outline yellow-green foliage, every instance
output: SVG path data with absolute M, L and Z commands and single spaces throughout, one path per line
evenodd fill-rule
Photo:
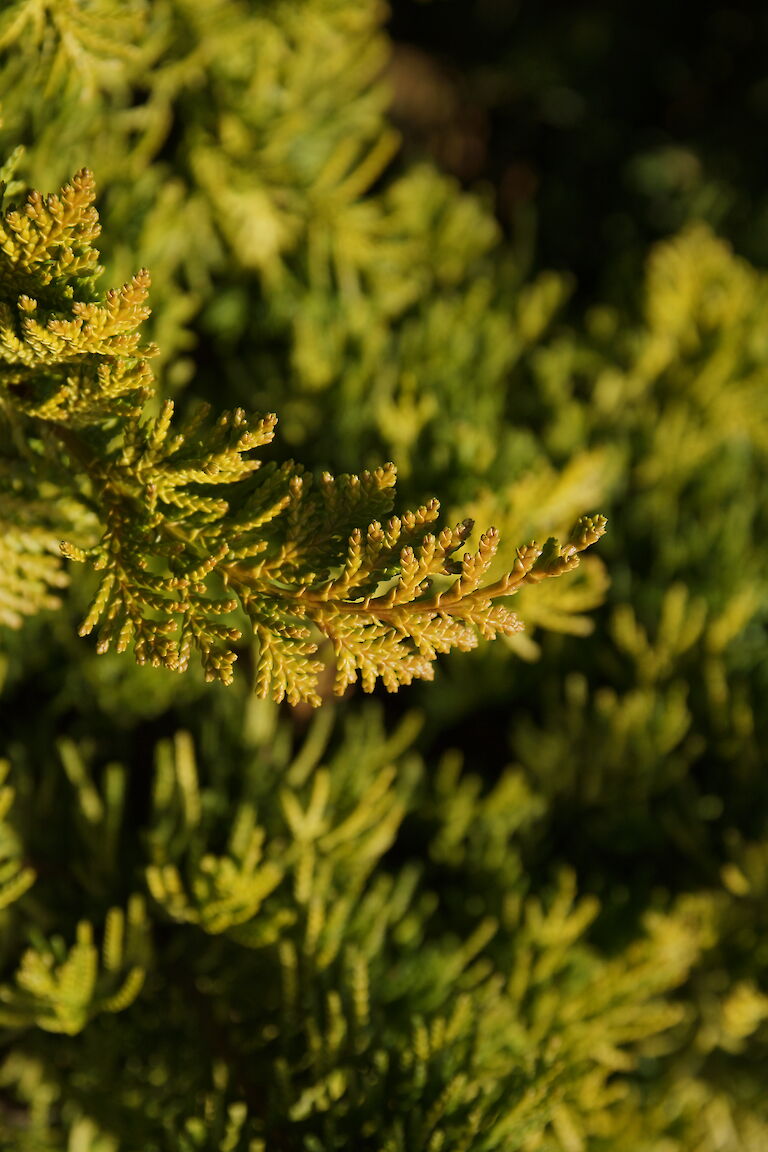
M 146 348 L 140 346 L 138 327 L 147 314 L 148 274 L 143 271 L 99 301 L 93 283 L 99 269 L 92 241 L 98 231 L 91 174 L 85 169 L 57 196 L 32 193 L 22 210 L 9 209 L 0 228 L 0 379 L 8 441 L 21 449 L 5 460 L 12 503 L 30 470 L 58 481 L 66 505 L 82 495 L 83 510 L 70 527 L 62 518 L 63 554 L 103 574 L 79 632 L 86 636 L 99 624 L 97 650 L 133 648 L 137 661 L 184 672 L 195 649 L 207 679 L 230 683 L 241 628 L 235 614 L 246 614 L 259 645 L 256 684 L 258 694 L 319 704 L 317 636 L 328 642 L 337 671 L 333 689 L 340 694 L 358 678 L 369 692 L 379 677 L 391 692 L 416 677 L 429 677 L 436 654 L 521 630 L 521 621 L 500 601 L 524 585 L 567 572 L 578 564 L 578 554 L 602 535 L 605 518 L 580 519 L 565 546 L 550 538 L 541 549 L 534 543 L 518 549 L 513 568 L 492 583 L 482 583 L 497 549 L 498 533 L 490 528 L 460 561 L 450 559 L 468 541 L 473 521 L 437 530 L 438 501 L 392 517 L 394 466 L 336 479 L 326 472 L 316 482 L 291 462 L 262 466 L 250 453 L 271 442 L 276 416 L 248 418 L 241 408 L 222 414 L 212 426 L 204 406 L 178 427 L 172 427 L 173 401 L 166 401 L 156 417 L 143 418 L 153 390 Z M 32 613 L 51 603 L 33 569 L 25 611 Z M 18 595 L 17 570 L 11 570 L 10 594 Z M 97 517 L 96 532 L 86 529 L 89 512 Z
M 277 0 L 256 9 L 237 0 L 164 0 L 83 10 L 79 0 L 50 8 L 24 0 L 10 5 L 0 32 L 0 98 L 9 148 L 27 142 L 22 168 L 32 186 L 56 186 L 84 163 L 93 164 L 103 196 L 107 266 L 112 279 L 127 280 L 139 262 L 151 269 L 158 308 L 148 330 L 159 346 L 160 396 L 182 396 L 185 386 L 217 404 L 222 385 L 232 406 L 269 411 L 279 394 L 282 441 L 308 465 L 344 472 L 394 459 L 409 499 L 421 504 L 439 477 L 444 502 L 467 508 L 483 489 L 500 495 L 489 522 L 500 523 L 521 474 L 524 486 L 551 467 L 533 436 L 518 428 L 517 396 L 526 401 L 530 357 L 568 293 L 568 277 L 546 274 L 523 286 L 518 269 L 499 253 L 500 231 L 487 205 L 424 163 L 402 171 L 393 164 L 399 141 L 386 120 L 388 45 L 379 28 L 387 12 L 377 0 L 308 0 L 300 6 Z M 600 568 L 591 564 L 582 571 L 583 597 L 549 593 L 550 610 L 537 613 L 529 596 L 521 600 L 532 626 L 583 630 L 582 612 L 605 593 Z M 577 510 L 602 504 L 612 474 L 596 470 L 591 460 L 591 485 L 572 493 Z M 510 568 L 521 526 L 510 519 L 501 561 Z M 216 356 L 215 369 L 194 364 L 195 343 Z M 550 531 L 542 519 L 534 534 Z
M 514 773 L 489 792 L 453 760 L 433 783 L 412 751 L 413 720 L 387 741 L 374 711 L 360 714 L 331 751 L 332 715 L 324 709 L 294 752 L 290 729 L 269 703 L 252 700 L 245 732 L 210 731 L 218 750 L 209 767 L 198 767 L 192 743 L 184 732 L 156 749 L 152 811 L 129 829 L 133 870 L 148 900 L 148 917 L 128 915 L 136 928 L 153 935 L 152 947 L 121 941 L 122 912 L 107 913 L 101 977 L 88 926 L 80 926 L 76 945 L 58 967 L 40 940 L 21 962 L 13 1023 L 26 1024 L 0 1071 L 0 1080 L 17 1099 L 38 1100 L 28 1139 L 73 1139 L 77 1131 L 147 1149 L 270 1147 L 282 1131 L 290 1147 L 427 1148 L 568 1148 L 597 1137 L 637 1089 L 635 1073 L 643 1054 L 675 1047 L 674 1032 L 685 1014 L 668 994 L 685 977 L 706 938 L 694 925 L 656 914 L 630 946 L 607 961 L 584 938 L 599 909 L 593 897 L 580 895 L 573 872 L 559 872 L 532 893 L 520 858 L 519 831 L 537 826 L 542 806 Z M 48 796 L 59 814 L 59 838 L 88 811 L 95 827 L 99 819 L 97 775 L 70 746 L 68 784 Z M 101 862 L 98 842 L 86 836 L 71 842 L 84 879 L 68 905 L 108 901 L 126 880 L 113 873 L 110 891 L 96 896 L 84 878 Z M 94 1017 L 54 1064 L 45 1063 L 39 1028 L 73 1033 Z M 150 970 L 136 1002 L 137 967 L 118 994 L 100 990 L 139 953 Z M 420 809 L 428 851 L 414 853 L 406 827 Z M 61 880 L 40 874 L 37 906 L 48 906 Z M 46 812 L 38 802 L 31 846 L 40 851 Z M 464 892 L 454 886 L 457 868 L 465 872 Z
M 590 760 L 596 776 L 580 785 L 605 798 L 596 766 L 613 762 L 619 782 L 629 763 L 636 763 L 641 789 L 653 778 L 678 778 L 715 756 L 730 768 L 736 760 L 745 774 L 761 763 L 763 629 L 760 624 L 768 583 L 761 542 L 768 503 L 768 442 L 765 380 L 768 376 L 768 278 L 745 265 L 709 232 L 699 226 L 657 248 L 649 261 L 641 319 L 629 321 L 605 308 L 591 315 L 589 338 L 566 333 L 536 360 L 545 393 L 550 395 L 554 415 L 581 405 L 589 423 L 578 438 L 593 449 L 625 454 L 620 474 L 623 494 L 613 541 L 618 555 L 608 557 L 614 577 L 613 606 L 599 639 L 604 661 L 610 646 L 614 668 L 591 678 L 592 706 L 578 678 L 571 677 L 567 714 L 593 748 Z M 560 725 L 552 733 L 552 774 L 563 784 L 568 776 L 554 747 L 565 736 Z M 558 414 L 549 434 L 557 440 L 566 435 Z M 579 393 L 589 380 L 589 392 L 582 403 Z
M 404 164 L 386 114 L 384 8 L 371 0 L 128 0 L 13 0 L 0 11 L 0 88 L 8 204 L 0 269 L 3 345 L 0 421 L 0 740 L 14 791 L 0 794 L 0 897 L 4 1056 L 0 1071 L 0 1144 L 24 1152 L 334 1152 L 763 1152 L 768 1145 L 768 985 L 765 605 L 768 601 L 768 280 L 701 225 L 658 243 L 622 303 L 569 302 L 568 274 L 526 276 L 504 246 L 488 196 L 467 191 L 426 163 Z M 253 699 L 247 685 L 295 700 L 326 696 L 353 679 L 390 684 L 428 673 L 440 646 L 466 646 L 496 618 L 505 640 L 441 662 L 438 685 L 408 690 L 425 712 L 420 757 L 409 751 L 416 724 L 389 730 L 352 698 L 342 733 L 328 704 L 311 715 Z M 592 506 L 611 513 L 612 532 L 571 576 L 539 582 L 590 538 L 517 556 L 516 541 L 560 533 Z M 86 163 L 96 171 L 109 282 L 130 286 L 104 298 L 97 289 L 90 179 L 23 207 L 29 187 L 56 188 Z M 118 916 L 146 904 L 132 949 L 106 947 Z M 226 681 L 235 652 L 246 669 L 225 692 L 185 661 L 196 648 L 206 672 Z M 499 528 L 463 559 L 466 519 Z M 393 458 L 414 514 L 392 517 Z M 153 316 L 146 316 L 146 278 L 130 279 L 142 263 L 153 270 Z M 441 537 L 433 486 L 458 528 Z M 153 379 L 137 333 L 160 345 Z M 273 420 L 243 414 L 279 408 L 281 437 L 269 444 Z M 516 623 L 488 589 L 515 593 Z M 135 642 L 149 668 L 113 651 Z M 77 620 L 94 629 L 96 645 L 75 640 Z M 195 397 L 230 415 L 208 420 Z M 283 457 L 296 450 L 315 478 Z
M 72 1035 L 80 1032 L 94 1015 L 101 1012 L 116 1013 L 129 1006 L 141 990 L 145 975 L 141 934 L 144 923 L 143 903 L 135 899 L 129 907 L 127 917 L 119 907 L 110 909 L 106 920 L 101 955 L 103 972 L 99 973 L 99 953 L 94 944 L 91 922 L 82 921 L 77 925 L 75 942 L 68 952 L 61 938 L 38 942 L 22 955 L 12 986 L 0 985 L 0 1023 L 4 1028 L 16 1029 L 34 1025 L 45 1031 Z
M 14 798 L 14 791 L 6 782 L 9 769 L 7 762 L 0 762 L 0 910 L 4 910 L 15 902 L 34 882 L 35 874 L 32 868 L 24 863 L 21 844 L 12 826 L 6 819 Z
M 760 1149 L 768 1137 L 764 1084 L 766 1001 L 765 915 L 760 893 L 766 847 L 765 694 L 766 509 L 768 505 L 768 440 L 766 436 L 768 281 L 704 228 L 696 227 L 654 249 L 649 261 L 639 317 L 604 308 L 591 313 L 587 335 L 565 332 L 535 361 L 543 393 L 551 407 L 551 447 L 605 449 L 624 456 L 607 565 L 613 577 L 612 604 L 594 640 L 583 641 L 581 669 L 563 668 L 562 652 L 545 649 L 546 696 L 536 716 L 521 717 L 512 730 L 512 747 L 528 781 L 546 795 L 552 831 L 605 900 L 647 902 L 647 886 L 678 895 L 679 914 L 705 923 L 708 942 L 686 990 L 691 1029 L 688 1043 L 650 1093 L 651 1105 L 634 1137 L 645 1148 L 665 1116 L 679 1148 Z

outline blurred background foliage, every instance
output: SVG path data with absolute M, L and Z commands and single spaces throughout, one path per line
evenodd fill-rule
M 183 408 L 195 398 L 279 413 L 278 448 L 312 466 L 347 471 L 394 459 L 404 504 L 438 494 L 450 516 L 497 524 L 508 546 L 565 530 L 580 512 L 604 511 L 610 532 L 577 574 L 515 599 L 528 631 L 506 643 L 444 660 L 435 683 L 368 706 L 346 698 L 346 724 L 252 702 L 246 674 L 229 690 L 99 656 L 74 633 L 90 590 L 73 584 L 64 610 L 4 631 L 0 665 L 3 748 L 17 795 L 1 845 L 9 885 L 0 1017 L 9 1051 L 0 1078 L 7 1146 L 99 1152 L 141 1149 L 519 1149 L 535 1152 L 762 1152 L 768 1145 L 768 720 L 768 274 L 768 196 L 759 149 L 768 118 L 768 15 L 752 4 L 703 4 L 697 20 L 671 5 L 434 0 L 263 0 L 14 0 L 0 12 L 0 131 L 4 154 L 23 144 L 17 185 L 53 189 L 85 163 L 97 174 L 106 285 L 150 267 L 160 388 Z M 62 1000 L 62 973 L 87 962 L 78 997 Z M 129 948 L 108 945 L 122 918 L 134 927 Z
M 584 298 L 600 290 L 625 297 L 633 292 L 628 269 L 637 272 L 650 243 L 682 227 L 689 219 L 705 220 L 735 242 L 742 253 L 760 265 L 768 258 L 768 208 L 762 162 L 754 143 L 764 134 L 768 117 L 768 85 L 763 64 L 767 14 L 749 1 L 703 3 L 695 22 L 683 10 L 658 3 L 552 2 L 544 10 L 523 0 L 495 3 L 491 0 L 399 0 L 393 6 L 390 27 L 396 42 L 394 64 L 398 83 L 393 112 L 418 154 L 427 149 L 445 169 L 466 180 L 490 180 L 498 190 L 498 215 L 537 264 L 574 272 Z

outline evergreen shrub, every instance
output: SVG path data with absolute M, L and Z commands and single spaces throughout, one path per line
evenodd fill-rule
M 768 913 L 767 729 L 768 279 L 700 222 L 651 246 L 642 283 L 610 300 L 572 298 L 571 275 L 524 267 L 504 240 L 487 190 L 466 190 L 424 158 L 404 160 L 388 115 L 386 10 L 374 0 L 99 0 L 13 0 L 0 11 L 0 145 L 5 156 L 0 283 L 0 1147 L 28 1152 L 615 1152 L 762 1152 L 768 1145 Z

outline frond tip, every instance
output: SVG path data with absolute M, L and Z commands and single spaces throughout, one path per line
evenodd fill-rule
M 77 926 L 75 943 L 62 955 L 62 940 L 43 941 L 23 954 L 13 985 L 0 985 L 0 1023 L 5 1027 L 22 1028 L 34 1025 L 46 1031 L 71 1035 L 79 1033 L 93 1016 L 103 1012 L 112 1013 L 121 1011 L 132 1003 L 143 986 L 149 947 L 148 928 L 143 900 L 139 895 L 130 899 L 127 912 L 113 906 L 107 914 L 100 954 L 94 942 L 92 923 L 83 920 Z

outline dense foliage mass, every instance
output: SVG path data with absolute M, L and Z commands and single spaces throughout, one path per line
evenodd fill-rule
M 528 270 L 517 245 L 507 247 L 487 196 L 466 190 L 417 154 L 420 136 L 407 121 L 430 103 L 414 56 L 399 50 L 389 73 L 409 158 L 387 120 L 385 11 L 374 0 L 15 0 L 0 15 L 2 150 L 9 156 L 0 261 L 0 1146 L 24 1152 L 760 1152 L 768 1145 L 768 279 L 711 230 L 719 216 L 694 198 L 663 219 L 688 224 L 644 252 L 644 273 L 629 285 L 622 252 L 569 303 L 570 274 Z M 601 507 L 612 530 L 574 573 L 567 569 L 603 522 L 585 522 L 564 547 L 517 553 L 514 544 L 550 533 Z M 478 632 L 502 631 L 496 643 L 441 656 L 435 683 L 366 703 L 349 684 L 395 686 L 432 670 L 432 657 Z M 128 285 L 104 296 L 96 279 L 93 167 L 102 226 L 101 253 L 109 282 Z M 539 72 L 540 107 L 565 106 L 555 67 Z M 468 520 L 499 527 L 462 558 Z M 391 517 L 394 459 L 401 497 L 418 511 Z M 456 528 L 433 532 L 438 491 Z M 422 7 L 421 21 L 452 12 L 450 0 Z

